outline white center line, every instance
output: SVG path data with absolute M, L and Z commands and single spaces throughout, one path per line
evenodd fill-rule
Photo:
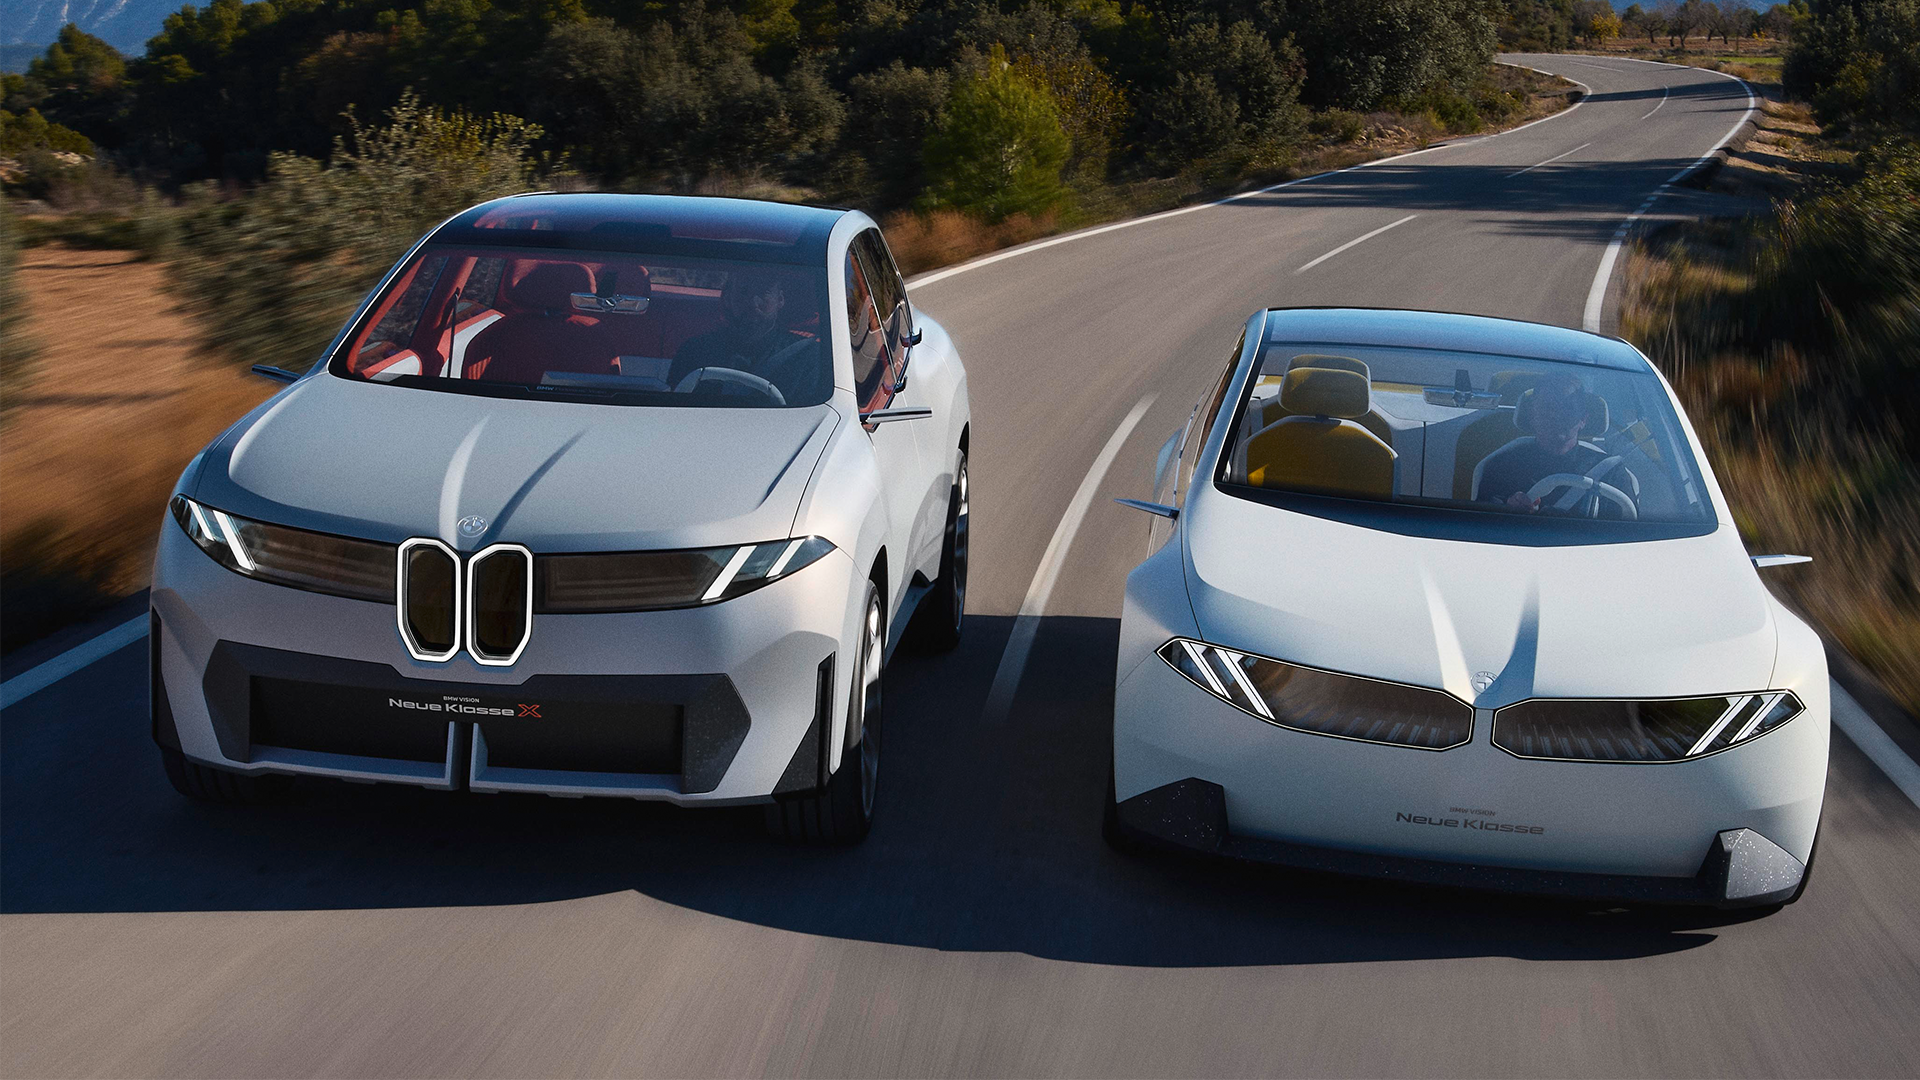
M 1582 329 L 1597 333 L 1601 331 L 1608 285 L 1625 240 L 1632 227 L 1647 211 L 1655 200 L 1668 192 L 1674 185 L 1707 162 L 1738 133 L 1751 117 L 1756 106 L 1751 86 L 1733 75 L 1694 68 L 1731 79 L 1746 92 L 1746 107 L 1740 119 L 1703 155 L 1671 176 L 1650 194 L 1640 207 L 1620 224 L 1606 249 L 1591 286 L 1583 314 Z
M 1418 214 L 1410 214 L 1396 221 L 1367 233 L 1335 248 L 1296 269 L 1295 274 L 1303 273 L 1317 265 L 1387 231 L 1414 219 Z
M 1576 147 L 1570 150 L 1538 163 L 1509 174 L 1504 178 L 1511 178 L 1531 171 L 1576 153 L 1593 144 L 1590 142 Z
M 1156 391 L 1139 400 L 1109 438 L 1079 486 L 1051 538 L 1025 596 L 984 705 L 982 719 L 989 725 L 1005 720 L 1031 650 L 1039 622 L 1058 577 L 1067 552 L 1110 467 L 1122 447 L 1157 397 Z
M 1660 110 L 1666 102 L 1670 93 L 1670 89 L 1663 87 L 1661 100 L 1654 108 L 1640 118 L 1643 121 L 1649 118 Z

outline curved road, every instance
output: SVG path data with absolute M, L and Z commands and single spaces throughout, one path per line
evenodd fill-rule
M 1145 522 L 1107 500 L 1146 492 L 1152 454 L 1224 361 L 1244 316 L 1261 305 L 1330 303 L 1433 307 L 1581 325 L 1606 246 L 1649 194 L 1723 140 L 1749 107 L 1739 83 L 1702 71 L 1582 57 L 1518 57 L 1592 87 L 1581 107 L 1538 124 L 1218 204 L 1044 244 L 919 281 L 914 294 L 963 344 L 974 377 L 976 547 L 968 641 L 950 657 L 901 657 L 891 671 L 883 817 L 867 845 L 845 853 L 789 850 L 757 838 L 746 819 L 627 804 L 317 786 L 300 802 L 253 813 L 185 804 L 167 789 L 145 735 L 143 647 L 130 647 L 6 711 L 0 825 L 0 1069 L 8 1075 L 733 1074 L 1916 1075 L 1920 1062 L 1920 811 L 1846 739 L 1836 739 L 1819 869 L 1804 901 L 1773 916 L 1605 911 L 1110 854 L 1097 836 L 1120 580 L 1143 550 Z M 1651 214 L 1696 212 L 1701 196 L 1682 187 L 1653 204 Z

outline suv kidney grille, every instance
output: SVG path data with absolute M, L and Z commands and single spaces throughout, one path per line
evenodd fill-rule
M 416 538 L 405 542 L 399 549 L 399 617 L 404 639 L 412 655 L 421 660 L 442 660 L 450 658 L 457 650 L 458 640 L 457 608 L 459 565 L 452 551 L 436 540 Z
M 532 604 L 532 553 L 519 545 L 500 544 L 489 547 L 476 554 L 469 564 L 468 606 L 469 652 L 481 664 L 504 665 L 514 662 L 529 635 Z

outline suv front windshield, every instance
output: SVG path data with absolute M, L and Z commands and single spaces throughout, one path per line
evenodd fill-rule
M 333 373 L 351 379 L 450 391 L 657 406 L 790 407 L 819 405 L 832 393 L 833 371 L 822 315 L 826 305 L 824 268 L 677 255 L 428 243 L 399 272 L 331 362 Z
M 1713 510 L 1669 397 L 1651 372 L 1493 355 L 1406 348 L 1277 343 L 1266 346 L 1224 443 L 1218 480 L 1229 491 L 1258 497 L 1302 495 L 1499 515 L 1508 521 L 1607 521 L 1699 526 L 1713 522 Z M 1617 534 L 1620 526 L 1589 526 Z

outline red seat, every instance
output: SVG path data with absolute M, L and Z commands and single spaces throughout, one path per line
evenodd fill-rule
M 500 290 L 500 306 L 510 311 L 476 335 L 466 348 L 463 378 L 537 385 L 547 372 L 613 373 L 613 355 L 600 330 L 600 320 L 574 312 L 571 294 L 594 292 L 593 276 L 582 264 L 523 260 L 511 266 Z

